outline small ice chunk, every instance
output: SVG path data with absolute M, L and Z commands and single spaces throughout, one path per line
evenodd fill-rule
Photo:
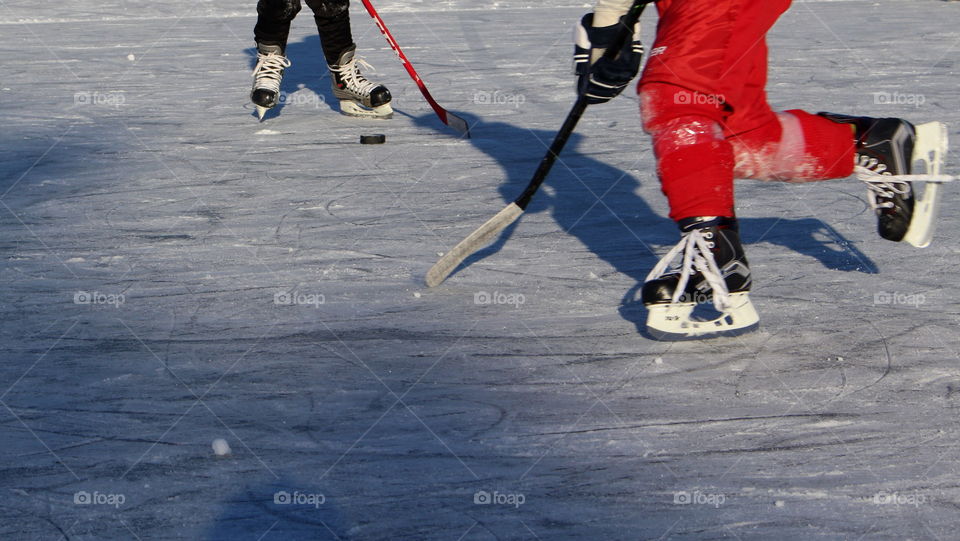
M 214 453 L 218 456 L 226 456 L 231 454 L 231 449 L 228 443 L 225 439 L 221 438 L 217 438 L 212 441 L 212 446 Z

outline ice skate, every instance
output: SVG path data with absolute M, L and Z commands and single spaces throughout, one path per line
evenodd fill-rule
M 681 220 L 679 224 L 682 231 L 681 241 L 661 259 L 647 277 L 642 292 L 642 299 L 648 310 L 647 331 L 654 339 L 675 341 L 739 335 L 756 329 L 759 324 L 759 317 L 749 298 L 751 275 L 739 238 L 736 219 L 721 217 L 697 217 Z M 704 320 L 694 311 L 712 302 L 713 308 Z M 681 259 L 679 265 L 671 268 L 677 258 Z
M 939 177 L 947 151 L 947 131 L 943 124 L 936 122 L 916 126 L 902 119 L 858 117 L 826 113 L 820 114 L 836 122 L 852 124 L 855 128 L 856 146 L 856 174 L 868 186 L 868 201 L 878 216 L 878 232 L 881 237 L 893 241 L 904 241 L 918 247 L 928 246 L 932 239 L 940 197 L 940 181 L 927 181 L 921 194 L 917 189 L 922 181 L 904 180 L 909 176 L 915 176 L 914 167 L 922 162 L 927 177 Z
M 281 46 L 258 43 L 258 61 L 253 73 L 255 79 L 251 93 L 251 100 L 255 105 L 258 117 L 262 120 L 267 111 L 279 104 L 280 86 L 284 69 L 290 67 L 291 63 L 284 55 Z
M 371 69 L 371 66 L 360 58 L 355 57 L 355 45 L 342 52 L 336 65 L 329 66 L 332 80 L 332 87 L 334 95 L 340 102 L 341 113 L 350 116 L 380 118 L 386 119 L 392 117 L 393 112 L 390 102 L 392 98 L 388 89 L 384 86 L 367 80 L 359 71 L 359 64 Z

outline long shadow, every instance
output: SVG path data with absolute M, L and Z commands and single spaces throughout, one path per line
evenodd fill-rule
M 564 231 L 574 235 L 596 254 L 613 265 L 617 270 L 639 281 L 656 261 L 657 248 L 677 241 L 676 228 L 670 220 L 657 214 L 635 193 L 641 182 L 628 173 L 581 152 L 579 147 L 585 138 L 574 132 L 543 188 L 536 195 L 524 214 L 549 212 Z M 532 130 L 501 122 L 485 122 L 470 114 L 458 112 L 472 126 L 470 143 L 492 158 L 502 168 L 505 179 L 498 189 L 506 204 L 518 196 L 524 188 L 555 134 L 549 130 Z M 466 260 L 461 268 L 499 251 L 521 222 L 522 218 L 498 238 L 496 242 Z M 425 115 L 414 119 L 418 125 L 436 128 L 433 115 Z
M 525 213 L 549 212 L 564 231 L 575 236 L 593 253 L 637 283 L 623 297 L 620 307 L 621 315 L 643 330 L 646 312 L 638 298 L 638 292 L 650 270 L 664 251 L 678 241 L 678 232 L 672 220 L 658 214 L 637 193 L 642 181 L 627 172 L 603 162 L 580 150 L 587 138 L 574 133 L 541 190 L 536 195 Z M 741 230 L 746 244 L 755 241 L 772 243 L 816 259 L 826 268 L 848 272 L 877 273 L 876 265 L 841 234 L 820 220 L 812 218 L 793 219 L 771 217 L 741 219 Z M 472 125 L 470 143 L 489 156 L 501 167 L 506 178 L 498 189 L 506 204 L 518 196 L 525 187 L 554 136 L 554 131 L 528 129 L 501 122 L 483 122 L 474 115 L 459 113 Z M 461 268 L 497 252 L 516 229 L 516 224 L 501 235 L 497 242 L 465 261 Z M 636 139 L 637 157 L 650 151 L 645 149 L 646 139 L 642 136 Z M 432 117 L 428 115 L 415 119 L 419 125 L 433 126 Z M 652 174 L 647 182 L 658 182 Z M 598 150 L 584 145 L 593 154 Z
M 286 69 L 281 84 L 281 99 L 277 106 L 269 110 L 264 117 L 264 121 L 281 115 L 286 106 L 326 108 L 339 112 L 337 101 L 332 92 L 329 72 L 318 35 L 307 35 L 302 41 L 288 43 L 285 54 L 291 62 L 291 67 Z M 243 50 L 248 55 L 251 72 L 256 65 L 257 51 L 255 47 Z M 305 89 L 312 91 L 314 96 L 302 93 L 295 95 L 293 94 Z M 306 17 L 312 25 L 312 17 Z M 250 113 L 255 116 L 256 111 Z

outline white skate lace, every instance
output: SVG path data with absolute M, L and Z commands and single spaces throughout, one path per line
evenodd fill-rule
M 258 62 L 253 72 L 253 76 L 256 80 L 255 85 L 255 89 L 263 89 L 279 93 L 283 69 L 290 67 L 291 63 L 285 56 L 271 53 L 269 54 L 258 53 Z
M 672 302 L 677 303 L 683 295 L 690 278 L 696 272 L 700 272 L 706 280 L 712 289 L 714 307 L 721 312 L 726 312 L 731 306 L 728 288 L 719 268 L 716 263 L 712 250 L 713 242 L 701 230 L 696 229 L 683 235 L 679 243 L 667 253 L 649 273 L 645 281 L 653 280 L 668 274 L 679 272 L 680 278 L 673 295 Z M 682 261 L 679 267 L 670 268 L 673 262 L 682 251 Z
M 358 65 L 375 73 L 375 68 L 361 57 L 354 57 L 351 61 L 337 68 L 331 68 L 331 71 L 335 71 L 340 75 L 348 90 L 364 97 L 369 97 L 372 90 L 378 86 L 378 85 L 366 79 L 360 72 Z
M 863 155 L 858 155 L 858 159 L 854 169 L 857 178 L 866 184 L 868 189 L 868 201 L 873 210 L 894 208 L 893 198 L 897 195 L 908 196 L 911 192 L 911 186 L 909 181 L 899 179 L 907 176 L 894 176 L 887 170 L 887 166 L 875 158 Z

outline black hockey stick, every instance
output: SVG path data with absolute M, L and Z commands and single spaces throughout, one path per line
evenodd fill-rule
M 587 96 L 580 94 L 528 185 L 520 196 L 449 251 L 426 273 L 426 284 L 431 288 L 441 283 L 467 258 L 489 243 L 492 239 L 520 217 L 546 178 L 554 163 L 567 142 L 588 105 Z M 655 0 L 635 0 L 626 17 L 622 20 L 620 34 L 611 46 L 607 48 L 604 54 L 606 58 L 613 59 L 633 35 L 634 27 L 647 4 L 651 3 Z

